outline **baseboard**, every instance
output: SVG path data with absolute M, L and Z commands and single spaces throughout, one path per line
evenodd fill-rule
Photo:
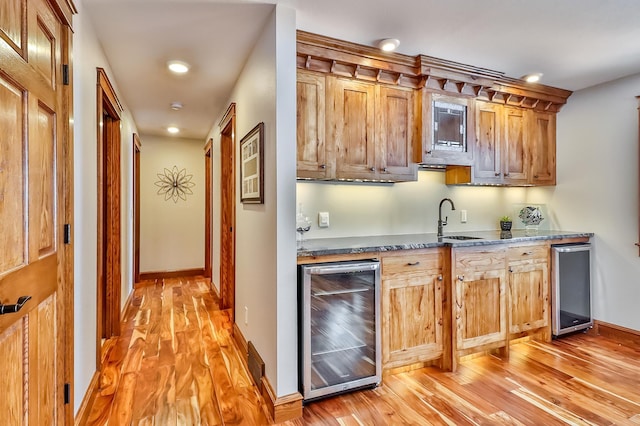
M 220 299 L 220 294 L 217 287 L 214 285 L 213 281 L 210 281 L 210 286 L 211 290 L 215 295 L 217 299 Z M 234 322 L 234 326 L 235 328 L 235 324 Z
M 199 269 L 191 269 L 172 271 L 164 271 L 148 272 L 140 273 L 140 281 L 148 280 L 161 279 L 171 278 L 186 277 L 204 275 L 204 267 Z
M 303 396 L 299 393 L 291 394 L 280 398 L 276 397 L 272 387 L 266 376 L 263 376 L 259 390 L 267 407 L 268 412 L 275 423 L 280 423 L 289 420 L 296 419 L 302 417 L 302 412 L 303 406 L 302 402 Z M 238 326 L 234 322 L 232 336 L 241 353 L 243 362 L 248 371 L 248 346 L 247 342 Z
M 99 371 L 96 371 L 93 376 L 90 382 L 84 397 L 76 415 L 74 424 L 77 426 L 85 425 L 87 423 L 89 412 L 90 407 L 92 406 L 96 396 L 98 388 L 100 375 Z
M 121 311 L 121 319 L 125 318 L 127 312 L 131 304 L 133 297 L 133 291 L 130 291 L 130 292 Z
M 640 345 L 640 331 L 609 323 L 597 320 L 594 320 L 594 327 L 593 331 L 597 334 L 622 342 L 636 345 Z
M 303 413 L 302 395 L 298 392 L 281 397 L 276 397 L 272 387 L 266 376 L 265 375 L 262 379 L 261 393 L 270 414 L 276 424 L 290 420 L 293 420 L 302 417 Z

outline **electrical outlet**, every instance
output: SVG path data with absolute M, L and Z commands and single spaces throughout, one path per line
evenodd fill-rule
M 244 321 L 245 325 L 248 325 L 249 319 L 249 314 L 248 307 L 245 306 L 244 308 L 245 312 Z
M 460 219 L 461 223 L 466 223 L 467 221 L 467 210 L 461 210 L 460 213 Z
M 318 215 L 318 226 L 321 228 L 328 228 L 329 226 L 329 212 L 319 212 Z

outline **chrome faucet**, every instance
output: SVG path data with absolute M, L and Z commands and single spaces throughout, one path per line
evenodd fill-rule
M 451 205 L 452 210 L 456 210 L 453 201 L 449 198 L 445 198 L 443 199 L 442 199 L 439 205 L 439 213 L 438 226 L 437 237 L 442 237 L 443 235 L 443 226 L 446 226 L 447 224 L 448 217 L 446 216 L 444 222 L 442 219 L 442 206 L 445 201 L 448 201 Z

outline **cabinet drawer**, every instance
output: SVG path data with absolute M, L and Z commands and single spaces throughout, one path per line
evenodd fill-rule
M 382 258 L 382 275 L 383 279 L 389 277 L 399 274 L 418 274 L 441 269 L 443 262 L 443 256 L 441 252 L 435 252 L 431 253 L 405 253 L 400 255 L 386 256 Z
M 515 262 L 531 260 L 533 259 L 538 260 L 547 260 L 549 253 L 549 247 L 546 245 L 531 245 L 527 246 L 522 246 L 510 247 L 507 252 L 507 258 L 510 263 Z
M 504 268 L 505 262 L 505 249 L 503 248 L 496 249 L 487 247 L 482 249 L 456 249 L 455 256 L 455 266 L 456 270 L 491 270 L 502 267 Z

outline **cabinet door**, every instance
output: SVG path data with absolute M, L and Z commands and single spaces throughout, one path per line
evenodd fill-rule
M 549 326 L 548 314 L 549 296 L 549 274 L 547 261 L 544 262 L 529 264 L 522 264 L 509 267 L 509 283 L 511 307 L 510 318 L 510 333 L 518 333 Z
M 500 183 L 502 179 L 501 158 L 501 149 L 500 144 L 502 137 L 502 118 L 503 108 L 501 105 L 479 101 L 476 104 L 476 141 L 474 157 L 475 161 L 474 171 L 475 182 L 492 183 Z
M 415 124 L 415 97 L 413 89 L 377 86 L 376 99 L 376 143 L 377 173 L 380 179 L 391 179 L 395 181 L 410 180 L 416 180 L 416 168 L 413 162 L 413 146 L 416 133 Z
M 412 277 L 405 279 L 384 280 L 383 285 L 383 299 L 386 303 L 383 309 L 383 316 L 386 320 L 383 332 L 383 363 L 385 368 L 392 368 L 441 357 L 443 348 L 442 339 L 442 297 L 443 277 L 441 273 L 437 272 L 418 277 Z
M 455 306 L 457 326 L 457 347 L 458 351 L 475 348 L 494 343 L 504 341 L 506 344 L 506 330 L 507 326 L 506 315 L 505 272 L 503 268 L 499 270 L 476 272 L 469 272 L 457 276 L 455 286 Z
M 336 165 L 336 177 L 348 179 L 369 179 L 375 176 L 375 138 L 374 134 L 375 86 L 367 83 L 331 77 L 327 77 L 327 119 L 330 124 L 330 137 L 335 145 Z
M 298 70 L 297 78 L 297 176 L 304 178 L 326 178 L 331 176 L 333 165 L 327 155 L 330 151 L 325 141 L 325 76 Z
M 531 183 L 538 185 L 556 185 L 556 117 L 555 113 L 551 113 L 532 111 L 530 113 L 530 122 L 528 127 L 531 150 Z
M 502 143 L 503 152 L 502 153 L 503 177 L 505 183 L 518 184 L 524 184 L 528 183 L 529 166 L 529 156 L 527 128 L 525 124 L 525 110 L 511 107 L 504 107 L 504 137 Z

